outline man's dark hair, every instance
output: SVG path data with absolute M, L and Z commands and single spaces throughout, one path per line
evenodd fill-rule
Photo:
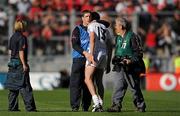
M 85 14 L 90 13 L 92 12 L 89 10 L 84 10 L 81 12 L 81 16 L 82 18 Z
M 104 20 L 99 20 L 96 22 L 103 24 L 107 29 L 110 25 L 110 23 Z
M 91 20 L 100 20 L 100 17 L 99 13 L 95 12 L 91 12 Z

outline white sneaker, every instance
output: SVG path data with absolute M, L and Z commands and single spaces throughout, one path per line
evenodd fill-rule
M 101 105 L 99 104 L 97 105 L 93 105 L 92 113 L 93 112 L 103 112 L 103 109 Z

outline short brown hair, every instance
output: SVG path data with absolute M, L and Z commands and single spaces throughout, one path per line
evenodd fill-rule
M 90 13 L 92 12 L 89 10 L 84 10 L 81 12 L 81 16 L 82 18 L 85 14 Z

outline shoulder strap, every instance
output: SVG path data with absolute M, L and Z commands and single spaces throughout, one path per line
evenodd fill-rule
M 135 38 L 137 42 L 140 49 L 141 50 L 143 51 L 143 47 L 141 37 L 139 35 L 135 34 Z
M 143 48 L 142 41 L 140 36 L 134 33 L 133 32 L 134 36 L 134 40 L 135 38 L 138 45 L 138 52 L 139 50 L 138 54 L 139 52 L 139 56 L 143 57 Z

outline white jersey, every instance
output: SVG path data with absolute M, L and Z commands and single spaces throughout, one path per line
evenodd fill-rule
M 93 55 L 94 55 L 94 59 L 97 64 L 95 67 L 102 68 L 104 68 L 106 65 L 107 54 L 107 50 L 106 43 L 107 39 L 110 39 L 107 36 L 107 32 L 109 32 L 107 28 L 106 29 L 105 25 L 102 24 L 95 21 L 91 22 L 88 26 L 88 33 L 91 34 L 89 33 L 94 32 L 95 36 L 94 52 Z
M 106 34 L 107 29 L 104 25 L 95 21 L 91 22 L 88 26 L 88 33 L 90 34 L 92 32 L 96 33 L 95 34 L 95 38 L 94 53 L 96 53 L 102 51 L 104 55 L 105 53 L 106 55 L 106 37 L 105 32 Z

